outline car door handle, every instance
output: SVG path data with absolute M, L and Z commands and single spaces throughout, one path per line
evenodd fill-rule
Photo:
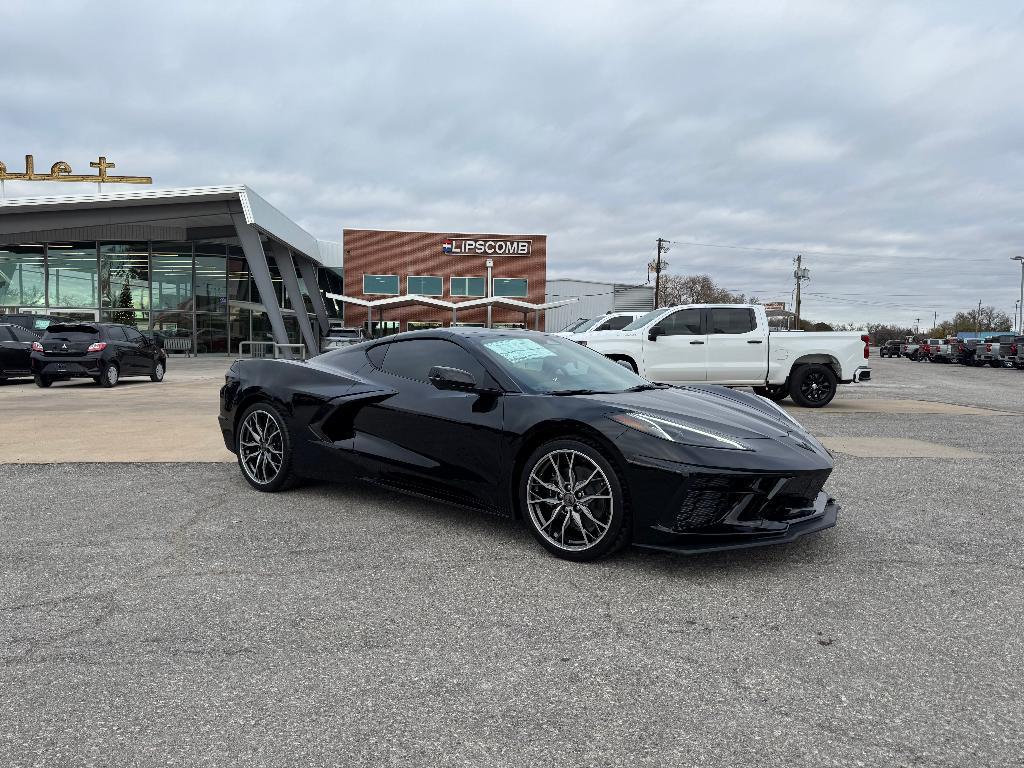
M 763 343 L 763 340 L 748 340 L 747 343 L 750 344 L 759 344 Z
M 706 342 L 702 341 L 690 341 L 692 342 L 688 342 L 692 345 L 702 345 Z

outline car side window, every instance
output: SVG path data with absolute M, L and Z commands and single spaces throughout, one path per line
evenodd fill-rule
M 711 308 L 709 312 L 709 325 L 708 330 L 709 334 L 744 334 L 756 330 L 756 321 L 753 310 L 748 308 Z
M 471 373 L 479 384 L 490 385 L 490 378 L 483 366 L 468 352 L 455 343 L 438 339 L 415 339 L 406 341 L 396 341 L 387 345 L 387 351 L 381 367 L 384 371 L 400 377 L 426 382 L 431 367 L 436 366 L 456 368 Z
M 135 343 L 140 343 L 144 344 L 146 341 L 145 337 L 137 330 L 126 326 L 123 330 L 126 333 L 128 341 Z
M 668 336 L 675 335 L 701 335 L 701 311 L 697 309 L 683 309 L 671 314 L 657 323 L 658 326 L 664 329 L 664 335 Z
M 12 339 L 17 340 L 11 328 L 4 327 L 0 327 L 0 342 L 12 341 Z
M 108 339 L 112 341 L 126 341 L 124 329 L 119 326 L 108 326 L 106 329 Z

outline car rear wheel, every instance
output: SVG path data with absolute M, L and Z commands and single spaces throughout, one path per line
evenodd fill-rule
M 105 366 L 99 378 L 99 382 L 103 387 L 110 388 L 116 386 L 119 380 L 119 369 L 116 363 L 110 362 L 105 364 Z
M 46 388 L 50 387 L 52 383 L 52 379 L 48 377 L 39 374 L 35 374 L 33 378 L 36 385 L 41 388 Z
M 292 448 L 290 438 L 284 418 L 276 408 L 268 403 L 257 403 L 247 409 L 239 421 L 235 444 L 238 463 L 243 475 L 249 484 L 260 491 L 273 492 L 284 490 L 294 485 L 297 479 L 292 470 Z
M 556 439 L 537 448 L 526 461 L 520 484 L 520 507 L 524 518 L 534 537 L 550 552 L 560 557 L 575 561 L 590 561 L 611 554 L 628 544 L 631 533 L 629 510 L 618 473 L 596 445 L 585 439 Z
M 786 385 L 774 385 L 776 386 L 754 387 L 753 390 L 759 396 L 764 397 L 775 402 L 781 402 L 789 396 L 789 392 Z
M 800 365 L 791 376 L 790 385 L 790 394 L 794 402 L 802 407 L 815 408 L 822 407 L 828 404 L 835 396 L 837 384 L 837 378 L 831 368 L 822 364 Z
M 154 364 L 150 377 L 152 382 L 162 382 L 165 375 L 165 366 L 163 361 L 157 360 Z

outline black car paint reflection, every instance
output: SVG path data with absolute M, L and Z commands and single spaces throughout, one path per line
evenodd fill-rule
M 753 395 L 717 387 L 667 387 L 652 384 L 572 341 L 529 332 L 458 328 L 402 334 L 333 351 L 308 361 L 244 360 L 232 365 L 221 393 L 220 423 L 227 447 L 237 454 L 246 479 L 261 490 L 278 490 L 283 474 L 263 484 L 254 481 L 252 467 L 272 468 L 287 453 L 285 469 L 296 477 L 330 480 L 361 479 L 410 493 L 525 520 L 540 543 L 558 555 L 590 560 L 627 544 L 689 552 L 785 542 L 835 524 L 839 506 L 821 489 L 834 466 L 827 450 L 775 405 Z M 604 497 L 591 487 L 567 493 L 593 470 L 598 479 L 607 476 L 608 509 L 596 513 L 582 502 Z M 239 428 L 250 412 L 263 407 L 280 419 L 288 439 L 269 436 L 265 421 Z M 583 545 L 613 529 L 620 533 L 615 544 Z M 589 389 L 572 386 L 578 381 L 600 381 L 606 386 Z M 518 360 L 522 348 L 535 359 Z

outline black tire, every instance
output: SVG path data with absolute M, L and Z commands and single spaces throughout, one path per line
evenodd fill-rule
M 150 374 L 151 381 L 159 383 L 163 381 L 166 371 L 166 366 L 163 360 L 158 359 L 154 361 L 153 369 Z
M 527 527 L 540 544 L 551 553 L 561 558 L 578 562 L 592 561 L 613 554 L 630 543 L 632 536 L 632 522 L 628 498 L 623 489 L 620 473 L 597 444 L 584 437 L 573 437 L 549 441 L 535 449 L 524 463 L 518 491 L 521 515 Z M 571 501 L 575 508 L 560 517 L 558 511 L 566 505 L 560 503 L 552 509 L 550 521 L 563 520 L 562 530 L 547 536 L 533 510 L 537 509 L 539 517 L 547 507 L 538 507 L 536 498 L 532 510 L 528 502 L 535 471 L 538 481 L 546 482 L 541 474 L 548 470 L 549 456 L 559 456 L 558 460 L 571 453 L 573 460 L 600 469 L 600 476 L 576 488 L 576 498 L 588 499 L 584 492 L 592 493 L 606 485 L 611 499 L 593 497 L 593 509 L 577 501 Z M 563 523 L 570 520 L 578 524 L 584 543 L 588 539 L 585 530 L 601 533 L 596 540 L 584 545 L 564 544 L 572 533 Z M 567 489 L 550 498 L 570 498 L 571 494 Z M 557 493 L 547 485 L 539 485 L 547 493 Z M 606 501 L 607 507 L 594 506 Z M 584 482 L 576 476 L 576 483 Z M 603 531 L 599 527 L 603 522 L 605 526 Z M 581 510 L 586 508 L 589 516 Z
M 37 387 L 43 388 L 47 388 L 52 385 L 53 381 L 50 377 L 44 376 L 40 374 L 35 374 L 33 378 L 35 383 Z
M 990 367 L 994 368 L 998 368 L 1002 367 L 1002 365 L 1001 361 L 997 360 L 990 360 L 989 363 Z
M 99 383 L 106 388 L 111 388 L 117 385 L 120 379 L 120 373 L 119 368 L 115 362 L 112 361 L 104 363 L 104 367 L 99 378 Z
M 785 384 L 776 386 L 754 387 L 753 390 L 759 396 L 764 397 L 774 402 L 780 402 L 786 399 L 790 394 L 787 386 Z
M 791 374 L 789 392 L 794 402 L 801 407 L 814 408 L 823 407 L 832 401 L 835 395 L 838 381 L 836 375 L 830 367 L 822 364 L 808 364 L 800 366 Z
M 262 492 L 278 492 L 293 487 L 299 479 L 294 472 L 292 448 L 293 444 L 285 419 L 278 409 L 268 402 L 259 402 L 248 407 L 239 418 L 235 436 L 235 451 L 239 468 L 246 481 L 254 488 Z M 246 457 L 244 451 L 252 449 L 243 446 L 243 435 L 249 436 L 245 426 L 254 414 L 258 415 L 257 423 L 269 424 L 266 420 L 271 420 L 279 437 L 279 442 L 273 436 L 267 440 L 266 448 L 280 451 L 280 464 L 272 474 L 260 474 L 259 463 L 253 464 L 251 457 Z M 266 467 L 267 458 L 262 466 Z

